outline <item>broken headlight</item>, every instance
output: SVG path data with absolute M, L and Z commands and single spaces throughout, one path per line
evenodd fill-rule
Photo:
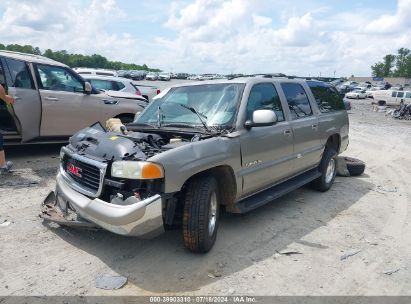
M 164 171 L 161 165 L 149 162 L 139 161 L 115 161 L 112 165 L 111 172 L 111 176 L 113 177 L 129 179 L 158 179 L 164 177 Z

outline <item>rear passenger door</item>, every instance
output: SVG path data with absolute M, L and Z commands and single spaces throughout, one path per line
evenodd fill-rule
M 290 123 L 293 131 L 294 139 L 294 154 L 295 160 L 293 173 L 298 173 L 309 169 L 315 167 L 318 163 L 322 153 L 321 148 L 318 117 L 314 114 L 313 109 L 306 92 L 303 86 L 299 83 L 293 83 L 281 83 L 281 87 L 284 93 L 288 106 L 288 111 L 291 119 Z
M 15 102 L 10 110 L 14 119 L 17 130 L 21 137 L 23 142 L 26 142 L 39 136 L 40 132 L 41 110 L 41 103 L 39 93 L 36 89 L 33 79 L 33 75 L 29 64 L 23 61 L 8 58 L 1 59 L 8 89 L 8 94 L 13 97 Z
M 246 120 L 252 120 L 252 115 L 255 110 L 266 109 L 273 110 L 277 116 L 277 123 L 271 126 L 259 127 L 253 127 L 241 136 L 242 169 L 239 171 L 243 179 L 243 195 L 245 196 L 278 182 L 287 177 L 291 172 L 293 168 L 293 138 L 290 125 L 285 119 L 283 108 L 278 94 L 276 89 L 272 83 L 259 83 L 252 87 L 248 98 Z

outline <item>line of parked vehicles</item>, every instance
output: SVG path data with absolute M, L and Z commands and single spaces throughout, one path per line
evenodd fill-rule
M 370 98 L 374 99 L 376 103 L 380 106 L 399 106 L 405 103 L 411 103 L 411 88 L 407 85 L 398 85 L 393 86 L 387 82 L 380 82 L 373 84 L 370 82 L 366 82 L 360 83 L 353 81 L 336 80 L 332 83 L 341 94 L 345 94 L 345 97 L 351 99 L 361 99 Z

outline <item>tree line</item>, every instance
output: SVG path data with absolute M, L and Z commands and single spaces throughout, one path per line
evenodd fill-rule
M 30 45 L 25 45 L 13 44 L 5 45 L 0 43 L 0 50 L 5 50 L 33 54 L 37 55 L 41 55 L 60 62 L 72 67 L 102 68 L 106 69 L 121 70 L 142 70 L 149 71 L 160 72 L 161 70 L 153 68 L 149 68 L 146 64 L 140 65 L 132 63 L 125 63 L 117 61 L 110 61 L 105 57 L 101 55 L 97 54 L 89 55 L 75 54 L 69 53 L 65 50 L 53 51 L 50 49 L 46 49 L 43 53 L 39 47 L 34 47 Z
M 372 72 L 373 76 L 380 77 L 400 77 L 411 78 L 411 50 L 406 48 L 400 48 L 396 55 L 390 54 L 384 56 L 382 61 L 375 64 L 371 67 Z

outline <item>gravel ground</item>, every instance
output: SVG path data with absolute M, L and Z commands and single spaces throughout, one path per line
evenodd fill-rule
M 371 110 L 370 101 L 355 101 L 350 116 L 350 146 L 344 154 L 364 160 L 367 165 L 366 173 L 360 177 L 338 178 L 331 190 L 325 193 L 316 192 L 304 187 L 246 215 L 223 215 L 216 246 L 207 255 L 195 255 L 184 250 L 180 232 L 170 232 L 151 240 L 141 240 L 118 236 L 105 231 L 86 231 L 44 225 L 38 217 L 40 203 L 54 187 L 59 145 L 44 145 L 7 148 L 8 158 L 16 163 L 16 170 L 12 176 L 0 178 L 0 295 L 150 295 L 154 294 L 205 295 L 225 295 L 229 294 L 264 295 L 411 295 L 411 228 L 410 145 L 411 122 L 393 120 Z M 95 279 L 102 275 L 120 275 L 128 278 L 128 284 L 121 289 L 112 292 L 95 288 Z M 170 83 L 159 83 L 163 88 Z

